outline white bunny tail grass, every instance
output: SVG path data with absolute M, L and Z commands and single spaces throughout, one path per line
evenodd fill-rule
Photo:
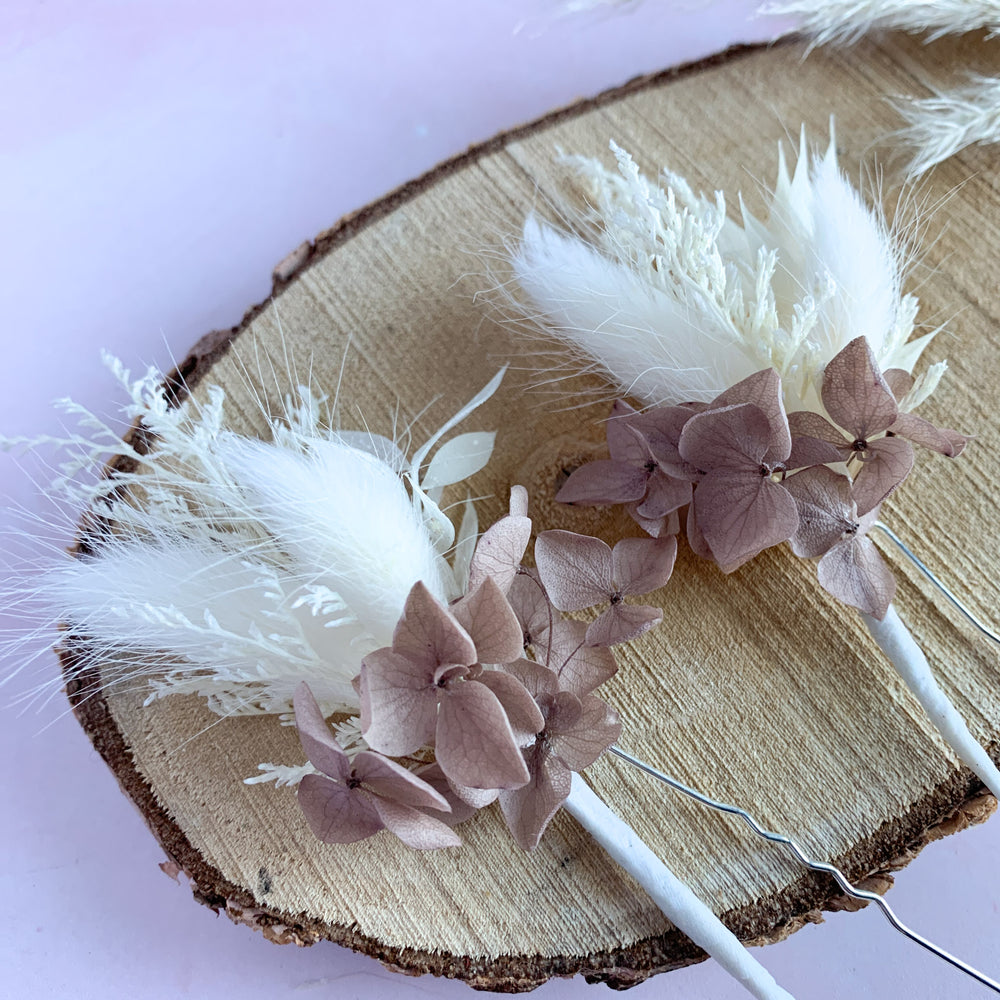
M 684 179 L 666 170 L 656 182 L 644 176 L 627 152 L 612 144 L 617 171 L 589 158 L 564 158 L 584 189 L 589 207 L 581 213 L 568 201 L 557 206 L 576 232 L 560 231 L 529 217 L 520 245 L 511 250 L 510 261 L 521 296 L 501 285 L 497 293 L 508 313 L 545 338 L 550 350 L 562 352 L 556 372 L 600 371 L 618 390 L 648 405 L 707 400 L 756 371 L 774 366 L 782 377 L 788 409 L 818 408 L 818 383 L 826 363 L 852 338 L 866 336 L 882 366 L 912 369 L 933 333 L 913 339 L 918 302 L 902 292 L 908 261 L 906 249 L 877 207 L 869 208 L 838 167 L 833 140 L 822 154 L 809 155 L 803 134 L 794 171 L 779 148 L 778 176 L 765 221 L 754 217 L 739 198 L 739 222 L 728 216 L 726 199 L 720 191 L 711 200 L 693 192 Z M 944 370 L 939 366 L 931 376 L 930 392 Z
M 103 685 L 141 682 L 150 699 L 179 692 L 205 696 L 210 708 L 222 715 L 289 712 L 296 685 L 307 680 L 325 712 L 357 709 L 359 699 L 351 683 L 365 654 L 389 643 L 411 586 L 420 579 L 443 602 L 461 593 L 478 520 L 467 501 L 458 534 L 438 504 L 442 489 L 479 471 L 491 456 L 494 435 L 478 431 L 454 436 L 428 455 L 443 435 L 496 391 L 502 372 L 408 460 L 394 441 L 368 432 L 343 432 L 323 422 L 323 399 L 301 386 L 278 418 L 267 415 L 271 441 L 242 438 L 224 427 L 224 390 L 208 387 L 207 402 L 173 405 L 161 374 L 153 369 L 136 381 L 114 358 L 107 361 L 132 399 L 124 413 L 143 430 L 124 443 L 112 428 L 72 402 L 62 407 L 79 418 L 80 432 L 55 443 L 70 451 L 53 494 L 88 505 L 79 553 L 48 561 L 42 571 L 15 583 L 6 603 L 39 606 L 50 627 L 59 624 L 77 676 L 98 668 Z M 95 482 L 81 483 L 77 474 L 111 452 L 131 460 Z M 445 557 L 455 548 L 456 567 Z
M 1000 79 L 973 74 L 965 85 L 926 98 L 900 100 L 893 103 L 908 124 L 893 137 L 912 150 L 913 154 L 905 169 L 906 177 L 913 179 L 969 146 L 1000 143 Z
M 993 35 L 1000 30 L 1000 0 L 769 0 L 757 8 L 757 15 L 789 18 L 795 21 L 797 29 L 811 37 L 815 45 L 852 43 L 871 32 L 882 30 L 900 30 L 912 33 L 926 33 L 929 41 L 949 34 L 959 34 L 987 28 Z

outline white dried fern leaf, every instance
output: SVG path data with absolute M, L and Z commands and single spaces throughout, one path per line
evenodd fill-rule
M 770 0 L 758 7 L 757 16 L 771 16 L 794 19 L 798 30 L 810 35 L 814 44 L 851 43 L 874 30 L 899 30 L 915 33 L 927 33 L 929 40 L 950 34 L 959 34 L 987 28 L 992 35 L 1000 31 L 1000 0 Z
M 905 169 L 906 174 L 911 180 L 971 145 L 988 145 L 1000 141 L 1000 79 L 972 74 L 966 84 L 927 98 L 898 101 L 895 106 L 908 124 L 895 137 L 913 150 L 913 154 Z

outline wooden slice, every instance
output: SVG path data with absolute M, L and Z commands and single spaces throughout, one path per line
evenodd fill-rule
M 989 55 L 977 40 L 923 44 L 892 37 L 847 52 L 805 54 L 799 45 L 739 52 L 637 82 L 488 142 L 340 223 L 282 267 L 272 300 L 251 310 L 239 328 L 199 342 L 178 373 L 200 398 L 211 383 L 226 388 L 230 426 L 249 435 L 263 430 L 256 394 L 276 405 L 293 383 L 289 360 L 332 394 L 344 363 L 339 400 L 342 423 L 388 433 L 412 420 L 420 441 L 519 351 L 516 333 L 490 317 L 475 295 L 488 284 L 472 251 L 519 231 L 528 209 L 542 207 L 560 182 L 554 150 L 605 156 L 612 137 L 652 173 L 665 163 L 705 189 L 744 190 L 753 206 L 758 181 L 774 177 L 777 143 L 804 125 L 821 141 L 834 112 L 844 168 L 855 177 L 874 140 L 898 124 L 882 95 L 928 92 L 957 64 L 985 69 Z M 196 899 L 287 943 L 332 939 L 408 972 L 433 972 L 494 990 L 528 990 L 552 976 L 577 973 L 621 987 L 703 957 L 567 815 L 558 816 L 535 853 L 521 853 L 490 809 L 466 825 L 462 849 L 414 853 L 386 834 L 342 848 L 312 838 L 289 790 L 241 783 L 262 762 L 301 762 L 296 734 L 269 718 L 216 719 L 197 698 L 174 698 L 143 707 L 141 693 L 110 693 L 85 700 L 70 690 L 82 724 L 168 853 L 193 882 Z M 624 719 L 624 747 L 716 797 L 750 806 L 764 824 L 800 838 L 813 853 L 878 886 L 930 838 L 987 816 L 994 803 L 948 751 L 854 614 L 819 590 L 813 565 L 781 547 L 727 578 L 683 548 L 673 580 L 661 595 L 666 623 L 623 652 L 620 672 L 604 691 Z M 924 320 L 949 319 L 951 333 L 937 337 L 931 360 L 949 356 L 952 370 L 924 414 L 979 435 L 957 463 L 925 455 L 886 519 L 947 575 L 965 601 L 990 618 L 1000 604 L 1000 519 L 986 485 L 1000 481 L 998 289 L 994 262 L 1000 243 L 1000 178 L 993 153 L 973 150 L 936 171 L 930 197 L 955 189 L 944 210 L 948 225 L 927 251 L 920 293 Z M 594 787 L 745 941 L 778 940 L 836 900 L 832 882 L 811 875 L 728 820 L 679 798 L 618 761 L 605 758 L 586 773 Z M 568 527 L 613 537 L 619 528 L 599 513 L 561 509 L 551 499 L 565 471 L 597 452 L 605 405 L 553 408 L 551 398 L 530 391 L 515 361 L 499 394 L 473 418 L 475 427 L 499 429 L 496 458 L 472 484 L 484 524 L 500 516 L 511 483 L 529 487 L 537 528 Z M 898 563 L 898 606 L 974 734 L 998 757 L 1000 691 L 995 652 L 959 625 L 909 567 Z M 576 404 L 607 396 L 599 383 L 580 381 Z

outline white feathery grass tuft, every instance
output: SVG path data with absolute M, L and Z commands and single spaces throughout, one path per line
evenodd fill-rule
M 869 32 L 881 30 L 900 30 L 912 33 L 926 33 L 931 40 L 950 34 L 961 34 L 986 28 L 992 36 L 1000 32 L 1000 0 L 769 0 L 758 7 L 756 17 L 770 16 L 795 19 L 797 29 L 811 36 L 814 45 L 853 43 Z
M 630 156 L 612 142 L 617 171 L 589 158 L 563 157 L 584 189 L 589 205 L 582 213 L 567 202 L 556 207 L 584 236 L 556 230 L 530 216 L 520 245 L 510 251 L 515 280 L 524 297 L 500 290 L 520 321 L 559 345 L 565 372 L 599 371 L 621 391 L 648 405 L 709 400 L 744 377 L 773 365 L 782 377 L 788 409 L 820 408 L 818 389 L 824 365 L 853 337 L 866 336 L 883 368 L 912 369 L 936 330 L 912 340 L 918 305 L 915 296 L 902 294 L 908 262 L 906 250 L 878 209 L 869 209 L 838 167 L 832 133 L 826 153 L 809 156 L 803 131 L 795 170 L 790 172 L 782 150 L 767 221 L 757 220 L 739 198 L 740 223 L 728 217 L 726 199 L 720 191 L 711 200 L 693 192 L 683 178 L 664 170 L 660 186 L 642 175 Z M 929 395 L 944 369 L 938 366 L 922 380 L 923 391 Z
M 130 395 L 124 416 L 141 424 L 149 447 L 121 441 L 115 429 L 69 401 L 61 408 L 78 418 L 79 430 L 60 440 L 5 441 L 6 446 L 56 444 L 68 451 L 53 493 L 87 508 L 82 551 L 75 557 L 62 553 L 33 578 L 19 580 L 7 604 L 41 604 L 49 625 L 63 624 L 63 645 L 72 649 L 75 674 L 98 668 L 103 684 L 143 683 L 150 700 L 175 693 L 198 694 L 219 715 L 289 712 L 297 683 L 307 680 L 326 713 L 357 710 L 359 699 L 351 683 L 366 653 L 388 644 L 410 588 L 420 579 L 443 602 L 460 595 L 478 525 L 470 500 L 464 504 L 459 538 L 439 503 L 442 489 L 479 471 L 490 458 L 494 436 L 480 431 L 453 436 L 424 464 L 440 437 L 497 391 L 503 371 L 408 460 L 396 442 L 372 433 L 340 431 L 324 421 L 324 399 L 305 386 L 285 400 L 282 417 L 267 416 L 271 441 L 250 440 L 224 428 L 225 391 L 208 386 L 206 402 L 173 406 L 161 373 L 152 369 L 136 380 L 115 359 L 106 362 Z M 132 459 L 132 465 L 90 483 L 77 474 L 98 465 L 109 452 Z M 446 558 L 453 548 L 459 556 L 455 571 Z
M 967 84 L 926 98 L 898 100 L 893 104 L 908 124 L 905 128 L 896 133 L 895 138 L 911 149 L 913 154 L 905 169 L 906 176 L 913 179 L 971 145 L 987 145 L 1000 142 L 1000 79 L 971 73 Z

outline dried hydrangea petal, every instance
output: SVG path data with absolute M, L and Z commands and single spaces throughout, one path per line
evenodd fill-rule
M 563 530 L 551 530 L 540 533 L 535 544 L 535 556 L 537 568 L 548 596 L 554 606 L 563 611 L 577 611 L 605 602 L 613 591 L 612 566 L 612 551 L 606 543 L 598 539 Z
M 610 459 L 590 462 L 574 470 L 556 495 L 556 500 L 561 503 L 589 506 L 608 505 L 637 501 L 646 495 L 649 473 L 641 467 L 627 462 Z
M 540 744 L 528 751 L 530 780 L 520 788 L 501 792 L 499 799 L 504 818 L 515 840 L 522 849 L 530 851 L 535 849 L 546 827 L 570 793 L 572 780 L 570 771 L 558 761 Z
M 898 437 L 886 437 L 870 443 L 866 452 L 862 467 L 855 479 L 853 493 L 859 514 L 864 514 L 876 507 L 895 491 L 907 477 L 914 463 L 914 453 L 909 443 Z
M 642 595 L 661 589 L 669 580 L 674 567 L 677 551 L 677 539 L 669 536 L 661 539 L 631 538 L 621 539 L 615 546 L 612 553 L 612 574 L 621 594 Z
M 397 624 L 393 637 L 392 650 L 415 664 L 426 665 L 432 669 L 442 664 L 458 664 L 469 665 L 477 662 L 476 648 L 471 638 L 442 604 L 433 595 L 422 582 L 417 582 L 412 588 L 407 598 L 402 616 Z
M 297 794 L 298 803 L 314 835 L 325 843 L 352 843 L 367 838 L 382 829 L 384 825 L 369 797 L 317 774 L 307 774 L 299 784 Z
M 755 405 L 765 416 L 770 428 L 770 438 L 768 450 L 763 457 L 764 461 L 772 464 L 787 461 L 791 447 L 791 436 L 783 402 L 780 375 L 772 368 L 754 373 L 723 392 L 711 403 L 711 409 L 719 408 L 742 403 Z
M 462 625 L 473 641 L 479 662 L 492 664 L 508 662 L 520 656 L 523 650 L 523 633 L 519 622 L 506 597 L 492 577 L 486 577 L 477 587 L 449 609 L 458 622 Z
M 351 770 L 351 764 L 343 749 L 337 744 L 317 702 L 311 690 L 305 682 L 301 682 L 295 690 L 293 702 L 296 726 L 302 746 L 308 760 L 318 769 L 333 778 L 346 782 Z
M 430 850 L 450 847 L 461 846 L 461 838 L 444 822 L 408 805 L 399 802 L 376 797 L 372 799 L 372 805 L 384 826 L 410 848 L 418 850 Z
M 884 618 L 895 593 L 896 585 L 894 577 L 871 540 L 859 535 L 832 548 L 819 562 L 818 571 L 820 584 L 836 598 L 880 620 Z
M 869 436 L 888 429 L 898 417 L 898 407 L 895 397 L 881 373 L 867 340 L 863 337 L 857 337 L 845 346 L 825 367 L 821 392 L 823 404 L 833 421 L 860 439 L 866 440 Z
M 798 505 L 799 527 L 790 540 L 791 546 L 796 555 L 808 558 L 816 558 L 823 555 L 842 539 L 845 533 L 856 526 L 855 509 L 851 493 L 851 479 L 847 476 L 836 472 L 823 465 L 803 470 L 787 478 L 784 485 Z
M 587 629 L 586 638 L 588 644 L 597 647 L 606 647 L 634 640 L 661 622 L 664 615 L 660 609 L 643 605 L 630 605 L 623 602 L 612 603 Z
M 402 765 L 376 752 L 362 750 L 353 760 L 353 773 L 355 780 L 362 782 L 365 787 L 377 796 L 415 808 L 447 809 L 447 800 L 413 772 Z
M 517 787 L 528 780 L 528 773 L 506 714 L 497 697 L 484 685 L 475 681 L 464 681 L 447 690 L 441 697 L 435 741 L 435 757 L 448 778 L 461 785 L 485 789 Z
M 900 413 L 896 421 L 890 429 L 892 433 L 922 447 L 932 450 L 947 457 L 958 457 L 964 450 L 971 438 L 951 429 L 939 428 L 922 418 L 910 413 Z
M 414 664 L 411 660 L 387 648 L 370 653 L 362 663 L 362 681 L 361 728 L 370 747 L 391 756 L 406 756 L 432 741 L 436 725 L 438 693 L 434 683 L 435 669 Z

